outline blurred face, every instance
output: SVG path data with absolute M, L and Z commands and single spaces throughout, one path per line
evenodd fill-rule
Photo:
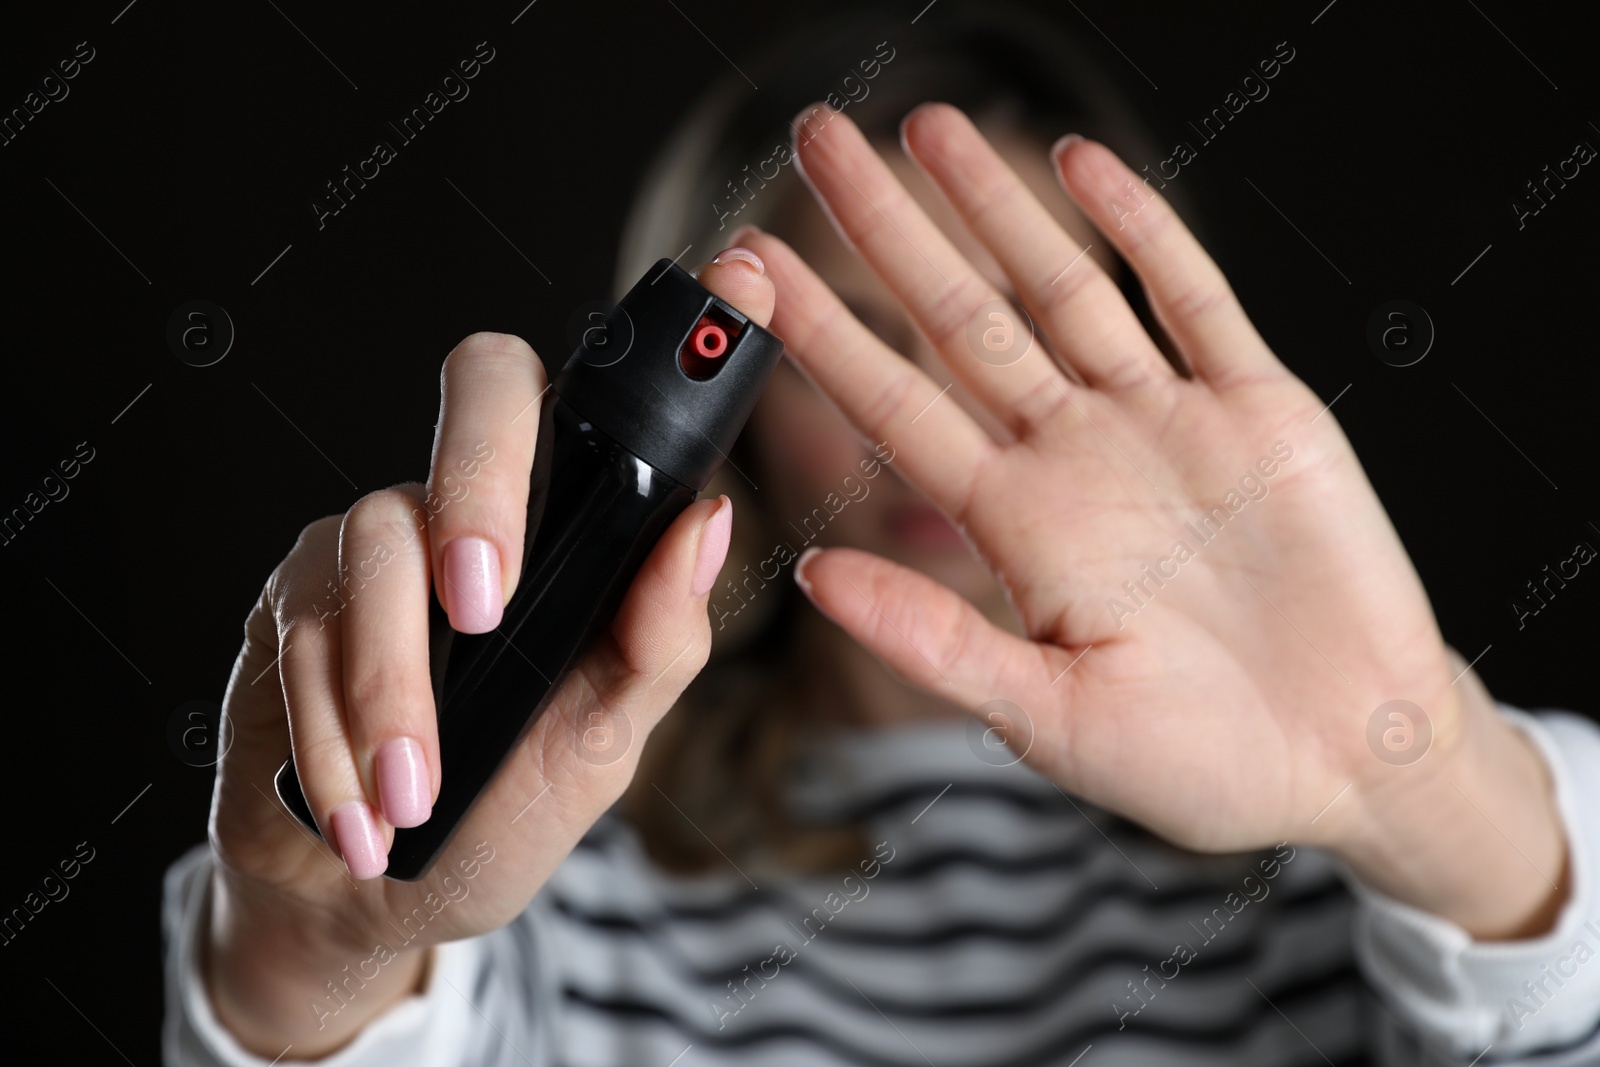
M 788 358 L 782 360 L 749 425 L 766 477 L 761 482 L 780 535 L 798 550 L 808 536 L 824 547 L 848 546 L 872 552 L 928 574 L 972 601 L 998 622 L 1007 612 L 997 584 L 955 527 L 918 492 L 899 479 L 892 460 L 869 479 L 862 469 L 878 442 L 863 443 L 843 416 Z M 790 213 L 772 224 L 867 327 L 891 348 L 918 364 L 941 388 L 954 377 L 873 270 L 844 244 L 809 193 L 792 197 Z M 1056 183 L 1043 142 L 985 129 L 990 141 L 1074 239 L 1110 270 L 1114 257 Z M 896 175 L 956 248 L 1008 298 L 1015 301 L 1014 291 L 991 254 L 971 236 L 947 202 L 894 143 L 878 143 L 878 149 Z M 956 383 L 937 403 L 958 403 L 999 440 L 1008 440 L 1007 432 Z M 898 443 L 890 439 L 881 453 L 889 456 Z

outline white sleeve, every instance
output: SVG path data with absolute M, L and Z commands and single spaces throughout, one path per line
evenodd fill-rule
M 538 922 L 526 912 L 514 922 L 490 934 L 436 946 L 425 989 L 399 1001 L 367 1025 L 350 1044 L 316 1062 L 325 1067 L 393 1067 L 409 1064 L 441 1067 L 514 1064 L 542 1067 L 550 1062 L 554 989 L 537 974 L 535 945 Z M 164 878 L 162 923 L 165 958 L 165 1016 L 162 1035 L 163 1062 L 169 1067 L 269 1067 L 297 1060 L 291 1045 L 274 1061 L 245 1050 L 215 1016 L 198 967 L 198 930 L 213 866 L 209 845 L 197 845 L 172 865 Z M 536 1016 L 546 1025 L 535 1028 Z
M 1548 934 L 1521 941 L 1479 942 L 1455 923 L 1387 897 L 1346 875 L 1360 903 L 1354 933 L 1356 955 L 1370 983 L 1422 1043 L 1403 1049 L 1394 1043 L 1379 1062 L 1461 1064 L 1536 1064 L 1542 1067 L 1583 1067 L 1600 1063 L 1600 845 L 1600 729 L 1590 720 L 1566 713 L 1547 712 L 1536 717 L 1501 704 L 1501 712 L 1530 736 L 1548 765 L 1569 848 L 1571 895 Z

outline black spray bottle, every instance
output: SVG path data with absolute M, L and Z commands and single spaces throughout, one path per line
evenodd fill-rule
M 497 630 L 474 636 L 453 631 L 436 595 L 430 597 L 430 659 L 439 735 L 442 789 L 426 824 L 396 830 L 385 875 L 411 881 L 424 876 L 492 777 L 596 638 L 609 626 L 641 564 L 672 521 L 694 500 L 726 457 L 783 351 L 782 341 L 700 286 L 688 273 L 663 258 L 632 288 L 601 325 L 590 329 L 543 398 L 531 480 L 520 579 Z M 279 798 L 308 828 L 317 831 L 290 757 L 275 776 Z

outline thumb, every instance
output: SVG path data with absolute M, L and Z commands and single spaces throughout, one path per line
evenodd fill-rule
M 797 583 L 816 607 L 905 681 L 971 711 L 998 697 L 1026 706 L 1033 703 L 1032 696 L 1049 686 L 1045 649 L 994 624 L 966 599 L 924 574 L 872 554 L 854 549 L 810 547 L 797 559 L 794 574 Z
M 741 238 L 759 232 L 747 225 L 735 233 L 733 246 L 721 252 L 708 263 L 702 266 L 697 275 L 698 281 L 717 296 L 737 308 L 760 326 L 765 327 L 771 322 L 775 304 L 775 291 L 771 280 L 766 276 L 764 263 L 758 255 L 737 243 Z

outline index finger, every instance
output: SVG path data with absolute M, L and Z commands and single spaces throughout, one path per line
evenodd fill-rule
M 418 518 L 428 524 L 436 591 L 455 631 L 481 634 L 495 629 L 520 577 L 531 472 L 539 422 L 539 402 L 548 387 L 545 368 L 530 346 L 513 335 L 483 332 L 466 337 L 446 358 L 441 375 L 441 405 L 427 490 Z

